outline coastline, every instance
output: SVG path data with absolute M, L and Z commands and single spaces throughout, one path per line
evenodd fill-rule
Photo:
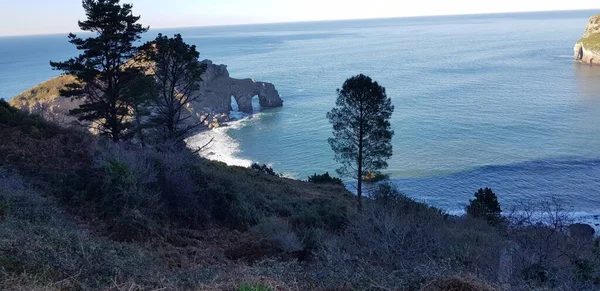
M 222 124 L 223 126 L 215 129 L 202 131 L 192 136 L 185 140 L 189 148 L 196 149 L 204 145 L 213 140 L 199 155 L 207 159 L 224 163 L 231 166 L 249 167 L 253 162 L 252 160 L 239 157 L 238 154 L 241 150 L 238 142 L 228 134 L 228 130 L 237 130 L 243 128 L 247 123 L 255 118 L 260 118 L 260 111 L 253 114 L 247 114 L 236 112 L 231 112 L 230 116 L 232 120 Z M 568 216 L 567 219 L 572 223 L 582 223 L 587 224 L 594 228 L 596 232 L 596 236 L 600 236 L 600 211 L 580 211 L 573 209 L 564 209 L 560 211 Z M 439 208 L 447 213 L 454 216 L 461 216 L 465 214 L 464 210 L 450 209 Z M 295 175 L 288 173 L 283 173 L 285 178 L 298 179 Z M 548 213 L 535 213 L 535 216 L 540 217 L 548 216 Z M 418 201 L 422 199 L 418 197 L 410 197 Z M 346 185 L 348 189 L 353 192 L 351 186 Z M 506 210 L 510 209 L 510 205 L 506 205 Z M 428 205 L 433 205 L 427 202 Z M 508 214 L 510 212 L 504 211 Z
M 221 123 L 221 126 L 217 128 L 204 130 L 186 139 L 185 141 L 188 147 L 194 150 L 206 145 L 206 148 L 199 152 L 198 154 L 202 157 L 210 160 L 222 162 L 230 166 L 250 167 L 253 161 L 237 157 L 236 154 L 240 152 L 239 144 L 228 133 L 229 130 L 242 128 L 250 119 L 259 117 L 257 113 L 250 115 L 236 112 L 232 112 L 228 115 L 233 120 Z

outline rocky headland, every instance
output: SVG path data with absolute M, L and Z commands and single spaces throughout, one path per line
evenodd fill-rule
M 600 14 L 591 17 L 589 21 L 583 36 L 576 44 L 574 48 L 574 56 L 575 60 L 581 61 L 583 63 L 593 65 L 600 65 Z
M 273 84 L 264 82 L 258 82 L 252 79 L 237 79 L 230 76 L 226 65 L 218 65 L 209 60 L 205 60 L 201 62 L 206 65 L 206 70 L 202 77 L 202 81 L 199 85 L 199 98 L 190 104 L 188 110 L 209 128 L 218 127 L 223 121 L 228 121 L 229 113 L 232 109 L 232 96 L 241 112 L 252 113 L 252 99 L 257 95 L 261 108 L 273 108 L 283 106 L 283 101 Z M 60 96 L 59 90 L 75 80 L 72 76 L 62 75 L 34 87 L 15 97 L 10 101 L 11 105 L 24 111 L 41 115 L 48 120 L 62 125 L 71 126 L 75 125 L 86 126 L 84 124 L 68 114 L 70 110 L 78 107 L 85 99 L 73 99 Z
M 208 59 L 201 62 L 206 65 L 206 70 L 202 77 L 200 88 L 201 97 L 193 104 L 194 108 L 199 109 L 203 111 L 217 113 L 227 113 L 232 110 L 231 99 L 233 96 L 238 106 L 240 112 L 252 113 L 252 98 L 258 95 L 260 106 L 264 108 L 273 108 L 283 106 L 283 102 L 278 92 L 273 84 L 264 82 L 258 82 L 252 79 L 239 79 L 231 78 L 225 64 L 217 65 Z

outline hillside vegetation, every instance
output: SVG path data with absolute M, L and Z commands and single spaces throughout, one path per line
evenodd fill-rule
M 318 184 L 282 178 L 259 171 L 207 161 L 188 151 L 166 152 L 125 143 L 113 143 L 83 132 L 60 128 L 0 102 L 0 253 L 0 290 L 432 290 L 597 290 L 600 282 L 600 250 L 591 236 L 568 234 L 569 221 L 558 205 L 530 209 L 530 213 L 546 213 L 552 224 L 546 227 L 529 215 L 508 216 L 503 224 L 492 226 L 486 220 L 450 216 L 439 210 L 405 197 L 394 187 L 383 185 L 371 193 L 361 212 L 356 212 L 355 198 L 340 183 Z
M 60 90 L 65 88 L 66 85 L 75 82 L 75 77 L 68 75 L 61 75 L 61 76 L 51 79 L 36 86 L 14 97 L 9 103 L 16 108 L 25 108 L 29 109 L 38 103 L 41 104 L 48 104 L 60 97 Z
M 588 50 L 596 52 L 600 52 L 600 14 L 592 17 L 590 19 L 587 26 L 583 36 L 579 42 Z

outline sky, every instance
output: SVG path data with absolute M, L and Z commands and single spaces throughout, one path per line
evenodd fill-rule
M 498 0 L 494 1 L 476 0 L 421 0 L 413 1 L 391 0 L 223 0 L 123 0 L 124 3 L 134 3 L 134 14 L 142 16 L 141 23 L 156 28 L 206 26 L 328 20 L 379 18 L 442 15 L 540 11 L 595 9 L 600 8 L 600 1 L 590 0 L 567 1 L 561 0 Z M 83 19 L 85 15 L 81 6 L 81 0 L 0 0 L 0 36 L 78 32 L 77 20 Z

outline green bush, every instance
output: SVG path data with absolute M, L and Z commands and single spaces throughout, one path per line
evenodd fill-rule
M 335 200 L 321 198 L 317 198 L 299 207 L 299 212 L 292 216 L 291 219 L 292 223 L 299 229 L 316 228 L 322 228 L 330 231 L 337 232 L 343 231 L 348 223 L 348 207 Z
M 274 171 L 272 167 L 270 167 L 265 164 L 261 165 L 257 163 L 253 163 L 250 167 L 251 169 L 256 170 L 262 172 L 271 176 L 278 176 L 276 172 Z
M 395 186 L 389 183 L 382 183 L 384 184 L 379 184 L 371 194 L 371 199 L 376 206 L 374 207 L 385 209 L 390 211 L 402 213 L 403 215 L 414 214 L 422 216 L 437 216 L 439 217 L 446 216 L 440 209 L 430 206 L 424 203 L 418 202 L 406 196 Z
M 28 114 L 10 106 L 6 101 L 0 99 L 0 124 L 10 127 L 19 128 L 23 132 L 35 138 L 40 138 L 45 137 L 49 134 L 55 133 L 58 129 L 56 127 L 44 121 L 43 118 L 37 115 Z
M 586 259 L 577 259 L 572 262 L 574 269 L 576 279 L 582 281 L 595 281 L 600 279 L 595 272 L 597 268 L 594 263 L 590 260 Z
M 479 189 L 475 194 L 475 199 L 470 200 L 470 204 L 466 207 L 466 213 L 471 217 L 479 219 L 485 219 L 488 223 L 492 225 L 496 225 L 500 223 L 501 219 L 501 212 L 502 212 L 500 204 L 496 195 L 490 188 L 486 188 L 484 189 Z
M 329 184 L 344 185 L 342 180 L 338 178 L 334 177 L 331 177 L 327 171 L 325 174 L 317 175 L 316 173 L 309 177 L 308 178 L 308 182 L 316 184 Z
M 98 211 L 100 215 L 112 223 L 113 232 L 124 235 L 131 234 L 131 239 L 142 238 L 154 232 L 157 228 L 174 225 L 181 227 L 198 229 L 211 222 L 232 228 L 243 230 L 256 223 L 260 217 L 255 208 L 248 200 L 246 196 L 231 187 L 236 183 L 224 177 L 214 177 L 214 172 L 206 171 L 202 166 L 202 160 L 188 152 L 177 152 L 161 153 L 148 149 L 128 149 L 122 146 L 108 145 L 101 149 L 94 166 L 95 182 L 87 178 L 87 184 L 97 185 L 99 187 L 87 187 L 82 191 L 87 192 L 85 201 Z
M 377 203 L 383 205 L 395 204 L 407 199 L 409 199 L 405 195 L 398 190 L 394 185 L 386 183 L 382 184 L 379 184 L 371 194 L 371 198 Z

